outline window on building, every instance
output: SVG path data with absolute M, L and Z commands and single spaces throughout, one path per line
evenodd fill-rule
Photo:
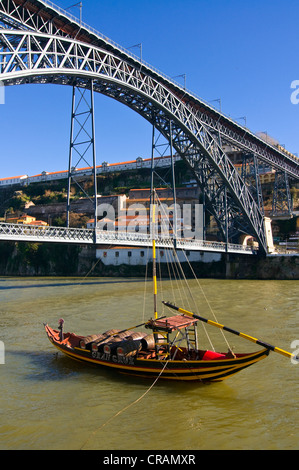
M 119 257 L 119 252 L 117 250 L 115 253 L 115 257 Z
M 144 251 L 141 251 L 140 254 L 141 257 L 144 257 Z
M 128 251 L 128 257 L 131 257 L 132 256 L 132 252 L 130 251 Z

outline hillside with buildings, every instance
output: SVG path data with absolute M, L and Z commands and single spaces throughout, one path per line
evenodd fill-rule
M 101 275 L 108 272 L 112 275 L 131 275 L 130 266 L 135 266 L 134 273 L 143 272 L 144 262 L 143 250 L 129 250 L 125 252 L 116 246 L 109 254 L 105 247 L 91 248 L 76 246 L 55 245 L 47 244 L 1 242 L 0 247 L 0 274 L 17 275 L 84 275 L 92 269 L 94 275 Z M 67 179 L 61 179 L 37 182 L 25 185 L 3 186 L 0 191 L 0 217 L 2 222 L 19 223 L 31 225 L 43 225 L 66 226 Z M 144 208 L 144 214 L 138 214 L 138 231 L 149 225 L 149 191 L 151 176 L 150 168 L 141 167 L 97 175 L 98 205 L 107 204 L 114 208 L 115 218 L 113 222 L 115 230 L 126 229 L 130 225 L 135 227 L 134 214 L 129 215 L 130 208 L 140 203 Z M 71 185 L 71 206 L 70 227 L 94 227 L 93 181 L 92 176 L 79 177 L 77 183 Z M 201 191 L 194 181 L 193 175 L 184 162 L 181 160 L 176 162 L 176 202 L 181 209 L 187 203 L 191 208 L 190 229 L 195 230 L 195 206 L 201 205 L 202 201 Z M 272 229 L 275 242 L 281 252 L 298 253 L 298 217 L 272 220 Z M 189 260 L 198 265 L 200 273 L 206 277 L 227 276 L 227 267 L 219 255 L 210 258 L 206 255 L 194 257 Z M 272 202 L 273 182 L 272 172 L 265 172 L 260 175 L 266 214 L 270 211 Z M 209 213 L 201 214 L 205 219 L 205 240 L 217 240 L 217 227 Z M 157 190 L 161 202 L 167 206 L 173 203 L 173 191 L 165 186 Z M 156 171 L 164 182 L 170 180 L 170 169 L 162 168 Z M 298 197 L 298 189 L 295 185 L 291 190 L 293 199 L 294 211 L 299 210 Z M 107 214 L 102 214 L 102 223 L 112 223 Z M 239 163 L 235 162 L 236 168 L 241 171 Z M 162 215 L 159 224 L 165 225 Z M 114 262 L 108 262 L 112 256 Z
M 0 220 L 14 223 L 18 221 L 28 223 L 31 216 L 31 223 L 43 225 L 66 226 L 67 180 L 59 178 L 23 185 L 23 184 L 1 187 L 0 192 Z M 130 164 L 132 168 L 120 171 L 102 173 L 97 175 L 97 188 L 99 205 L 103 203 L 112 204 L 117 212 L 117 199 L 123 198 L 123 204 L 128 208 L 133 202 L 148 205 L 148 191 L 151 179 L 151 171 L 149 165 L 136 167 L 136 162 L 127 162 L 126 168 Z M 70 226 L 77 227 L 87 227 L 90 220 L 94 215 L 93 199 L 93 180 L 91 175 L 80 175 L 77 179 L 77 184 L 73 182 L 71 189 L 71 211 Z M 194 204 L 202 201 L 201 193 L 195 182 L 192 172 L 182 160 L 178 160 L 175 164 L 177 195 L 177 201 L 179 205 L 186 203 Z M 265 168 L 260 174 L 260 181 L 262 189 L 265 215 L 269 215 L 272 207 L 274 172 Z M 277 241 L 285 241 L 286 237 L 296 231 L 296 221 L 291 219 L 272 220 L 273 235 Z M 169 167 L 157 167 L 156 171 L 161 187 L 163 182 L 170 182 L 171 176 Z M 298 184 L 291 187 L 291 192 L 294 212 L 299 211 L 299 191 Z M 207 225 L 206 236 L 216 235 L 212 219 L 207 212 L 204 223 Z M 173 203 L 172 191 L 166 188 L 160 196 L 167 205 Z M 237 157 L 237 153 L 231 156 L 237 169 L 241 174 L 242 166 Z M 122 216 L 116 212 L 116 217 Z

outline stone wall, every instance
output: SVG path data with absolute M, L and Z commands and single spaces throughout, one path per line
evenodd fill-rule
M 127 277 L 144 277 L 146 266 L 131 266 L 124 264 L 117 266 L 105 266 L 100 259 L 96 258 L 96 247 L 58 244 L 48 244 L 0 242 L 0 276 L 76 276 Z M 299 255 L 276 255 L 264 257 L 245 255 L 240 256 L 234 255 L 223 255 L 219 261 L 205 262 L 192 262 L 192 267 L 198 278 L 256 279 L 271 280 L 299 280 Z M 192 272 L 187 263 L 182 263 L 187 277 L 192 277 Z M 163 278 L 168 276 L 168 269 L 161 264 Z M 148 276 L 151 276 L 151 264 L 148 270 Z

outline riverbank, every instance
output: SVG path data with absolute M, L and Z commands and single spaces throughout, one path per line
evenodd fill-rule
M 105 277 L 145 277 L 145 267 L 125 265 L 115 266 L 105 266 L 96 256 L 94 247 L 71 245 L 0 242 L 0 276 L 67 276 L 92 277 L 96 276 Z M 192 262 L 192 268 L 198 278 L 233 279 L 293 280 L 299 280 L 299 255 L 273 255 L 265 257 L 248 255 L 222 255 L 221 261 L 205 262 Z M 192 269 L 185 263 L 184 270 L 188 277 L 192 277 Z M 168 273 L 165 265 L 161 272 L 163 277 L 167 277 Z M 150 276 L 151 269 L 147 272 Z
M 265 257 L 257 257 L 253 256 L 243 257 L 239 257 L 235 259 L 231 259 L 227 264 L 226 279 L 244 279 L 277 280 L 299 280 L 299 255 L 278 254 L 276 255 L 269 255 Z

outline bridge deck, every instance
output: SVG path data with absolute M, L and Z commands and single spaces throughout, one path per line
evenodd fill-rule
M 32 227 L 28 225 L 0 223 L 0 241 L 16 241 L 44 243 L 65 243 L 95 245 L 103 245 L 140 246 L 144 247 L 152 245 L 152 238 L 150 234 L 144 234 L 133 232 L 127 232 L 107 231 L 90 229 L 58 227 L 50 226 L 36 226 Z M 177 239 L 177 249 L 212 252 L 246 254 L 256 254 L 256 250 L 251 247 L 234 244 L 226 244 L 222 242 L 209 241 L 194 239 Z M 163 248 L 173 248 L 173 239 L 168 237 L 161 237 L 156 240 L 156 246 Z

